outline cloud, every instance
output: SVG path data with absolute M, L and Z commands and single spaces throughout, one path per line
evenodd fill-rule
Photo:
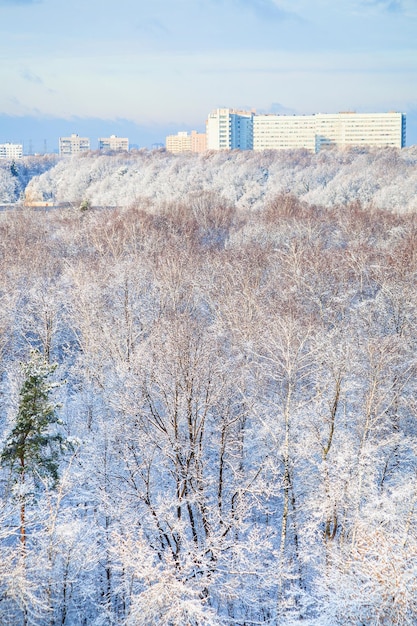
M 301 19 L 296 14 L 282 9 L 275 0 L 214 0 L 216 4 L 220 3 L 233 6 L 238 9 L 249 11 L 257 17 L 263 20 L 278 20 L 280 21 L 291 18 Z
M 157 37 L 165 37 L 171 33 L 161 20 L 153 18 L 144 21 L 137 26 L 137 30 L 143 34 L 152 36 Z
M 393 0 L 390 2 L 388 2 L 386 8 L 388 12 L 393 13 L 399 13 L 403 12 L 403 8 L 401 0 Z
M 0 0 L 0 6 L 11 5 L 21 6 L 22 5 L 28 5 L 37 4 L 42 2 L 42 0 Z
M 294 109 L 286 107 L 286 106 L 281 104 L 277 102 L 273 102 L 270 108 L 270 112 L 276 114 L 293 114 L 297 112 Z
M 249 9 L 259 17 L 263 19 L 280 19 L 287 18 L 290 14 L 278 7 L 273 0 L 236 0 L 236 3 L 241 6 Z
M 123 137 L 128 137 L 131 147 L 151 147 L 156 143 L 164 143 L 167 135 L 176 133 L 179 125 L 161 124 L 152 124 L 142 125 L 126 118 L 106 119 L 95 117 L 79 117 L 75 116 L 70 118 L 58 117 L 39 114 L 35 108 L 21 116 L 4 114 L 0 112 L 0 137 L 4 137 L 8 141 L 19 143 L 23 142 L 25 148 L 30 146 L 34 152 L 44 152 L 46 146 L 48 151 L 58 151 L 58 138 L 75 132 L 82 136 L 90 136 L 92 148 L 96 148 L 96 138 L 113 134 Z
M 43 84 L 43 80 L 38 76 L 29 70 L 25 69 L 26 70 L 22 70 L 20 74 L 23 79 L 34 84 Z
M 364 5 L 369 7 L 370 6 L 378 7 L 390 13 L 401 13 L 404 11 L 403 0 L 365 0 Z

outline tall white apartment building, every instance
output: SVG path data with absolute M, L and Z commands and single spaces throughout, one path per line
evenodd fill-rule
M 255 116 L 253 122 L 253 150 L 304 149 L 314 152 L 316 148 L 315 129 L 315 116 L 311 115 L 299 116 L 295 115 L 291 116 L 271 114 L 259 115 Z
M 90 139 L 88 138 L 79 137 L 78 134 L 73 134 L 69 137 L 59 137 L 59 155 L 65 157 L 69 157 L 74 156 L 86 151 L 90 151 Z
M 175 154 L 186 152 L 195 152 L 200 153 L 206 150 L 206 133 L 199 133 L 193 129 L 189 135 L 187 131 L 181 131 L 176 134 L 178 135 L 170 135 L 166 137 L 166 150 L 172 153 Z
M 225 150 L 240 149 L 244 150 L 253 148 L 253 120 L 255 112 L 242 111 L 226 108 L 218 108 L 209 114 L 206 124 L 207 146 L 207 150 Z
M 255 115 L 253 121 L 253 150 L 278 149 L 297 149 L 302 148 L 315 152 L 333 146 L 341 147 L 354 146 L 394 147 L 401 148 L 405 146 L 406 136 L 406 118 L 404 114 L 396 112 L 367 114 L 348 112 L 349 113 L 304 115 L 300 116 L 274 115 Z
M 0 159 L 5 159 L 9 160 L 18 159 L 22 158 L 23 154 L 23 144 L 15 144 L 8 142 L 6 143 L 0 144 Z
M 121 138 L 114 135 L 109 136 L 111 137 L 105 138 L 98 138 L 98 150 L 107 150 L 120 152 L 121 151 L 129 151 L 129 142 L 128 138 Z
M 406 115 L 396 112 L 366 114 L 349 112 L 336 114 L 315 114 L 315 130 L 316 152 L 325 147 L 334 146 L 367 146 L 404 148 L 406 140 Z

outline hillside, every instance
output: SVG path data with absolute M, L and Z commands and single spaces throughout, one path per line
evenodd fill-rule
M 240 209 L 261 207 L 278 193 L 290 193 L 309 203 L 327 206 L 342 205 L 358 200 L 365 206 L 372 204 L 379 208 L 401 212 L 408 212 L 417 210 L 417 147 L 404 149 L 327 151 L 315 155 L 302 151 L 257 153 L 253 151 L 174 155 L 160 151 L 149 152 L 143 151 L 117 155 L 86 154 L 76 159 L 59 161 L 56 166 L 33 178 L 26 187 L 26 198 L 30 200 L 52 200 L 57 203 L 68 202 L 79 204 L 85 199 L 96 206 L 129 206 L 146 197 L 157 203 L 181 199 L 205 190 L 217 194 Z
M 286 180 L 284 161 L 273 155 L 208 155 L 206 158 L 174 158 L 164 154 L 128 156 L 122 172 L 122 159 L 95 156 L 60 164 L 31 183 L 32 188 L 54 184 L 64 200 L 65 190 L 94 189 L 102 184 L 110 195 L 111 180 L 138 181 L 137 196 L 148 196 L 129 207 L 38 212 L 26 208 L 0 213 L 0 623 L 5 626 L 348 626 L 417 623 L 415 557 L 417 552 L 417 218 L 415 213 L 397 214 L 358 203 L 330 206 L 311 205 L 285 192 L 264 202 L 249 202 L 251 185 L 268 189 L 268 179 Z M 340 175 L 342 159 L 347 170 L 362 171 L 361 164 L 396 182 L 402 163 L 405 181 L 415 172 L 411 151 L 399 154 L 294 156 L 293 180 L 329 165 L 327 189 Z M 187 201 L 166 201 L 169 189 L 166 181 L 158 195 L 156 180 L 170 180 L 173 190 L 185 189 L 187 179 L 192 178 Z M 40 390 L 33 409 L 26 392 Z M 223 181 L 224 195 L 206 189 Z M 243 174 L 259 162 L 250 184 Z M 101 163 L 101 183 L 90 171 Z M 40 419 L 40 433 L 25 425 Z M 196 163 L 203 180 L 197 194 Z M 45 386 L 41 372 L 51 372 L 50 384 Z M 238 207 L 229 198 L 239 192 Z
M 0 204 L 7 204 L 17 202 L 23 198 L 26 187 L 32 178 L 41 174 L 55 165 L 59 160 L 57 156 L 53 155 L 47 155 L 45 156 L 28 156 L 14 161 L 0 160 Z

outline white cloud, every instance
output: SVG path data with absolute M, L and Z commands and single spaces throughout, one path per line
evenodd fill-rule
M 329 0 L 235 0 L 155 0 L 151 3 L 123 0 L 123 7 L 111 0 L 73 0 L 69 3 L 44 0 L 35 7 L 27 4 L 16 21 L 15 10 L 3 11 L 0 27 L 0 112 L 15 114 L 10 99 L 17 98 L 20 112 L 33 107 L 48 115 L 121 116 L 140 121 L 200 120 L 216 105 L 239 106 L 243 103 L 267 109 L 275 102 L 296 111 L 355 106 L 378 108 L 394 99 L 399 103 L 411 101 L 417 66 L 416 19 L 387 11 L 390 0 L 353 0 L 348 3 L 336 3 Z M 411 0 L 402 0 L 401 7 L 409 12 Z

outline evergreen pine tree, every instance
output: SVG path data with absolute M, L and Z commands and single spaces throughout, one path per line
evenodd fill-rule
M 13 160 L 10 167 L 10 171 L 13 177 L 18 177 L 19 174 L 18 171 L 15 161 Z
M 53 383 L 50 378 L 58 365 L 49 364 L 38 351 L 32 350 L 29 362 L 22 365 L 24 378 L 20 393 L 19 405 L 15 424 L 6 440 L 1 453 L 1 464 L 10 466 L 12 479 L 17 488 L 16 491 L 20 501 L 20 536 L 23 547 L 26 542 L 26 530 L 25 511 L 28 494 L 32 494 L 43 485 L 54 488 L 59 480 L 59 460 L 68 445 L 63 436 L 55 427 L 60 423 L 57 412 L 59 405 L 53 402 L 50 397 L 52 391 L 62 383 Z

